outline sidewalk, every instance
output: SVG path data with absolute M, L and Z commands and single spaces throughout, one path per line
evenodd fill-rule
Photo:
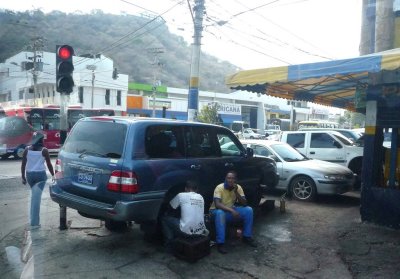
M 228 255 L 221 255 L 213 247 L 210 255 L 194 264 L 189 264 L 164 253 L 160 246 L 143 241 L 143 234 L 135 224 L 125 232 L 111 233 L 104 228 L 100 221 L 81 217 L 76 211 L 69 209 L 66 216 L 71 223 L 71 228 L 66 231 L 59 231 L 59 208 L 48 196 L 48 189 L 43 196 L 41 217 L 42 221 L 42 228 L 31 232 L 31 255 L 35 254 L 35 270 L 44 278 L 125 278 L 129 277 L 142 278 L 213 278 L 217 274 L 220 279 L 290 278 L 400 278 L 400 232 L 380 226 L 361 223 L 358 208 L 358 201 L 356 197 L 350 197 L 338 202 L 333 199 L 316 203 L 305 203 L 288 200 L 285 214 L 280 213 L 278 200 L 273 210 L 256 219 L 254 232 L 259 246 L 255 249 L 244 246 L 240 241 L 231 245 Z M 21 205 L 12 207 L 19 218 L 17 223 L 10 218 L 1 221 L 10 232 L 2 237 L 0 244 L 0 269 L 3 278 L 20 278 L 21 270 L 32 268 L 32 261 L 29 265 L 27 245 L 29 241 L 26 236 L 25 225 L 27 216 L 21 213 L 25 210 L 28 191 L 23 194 L 18 194 Z M 0 209 L 10 208 L 6 201 L 3 196 Z M 278 196 L 272 198 L 279 200 Z

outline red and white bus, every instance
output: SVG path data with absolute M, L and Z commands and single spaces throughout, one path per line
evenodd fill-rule
M 45 147 L 51 152 L 58 152 L 61 146 L 60 141 L 60 110 L 59 106 L 49 106 L 45 107 L 30 107 L 4 108 L 5 117 L 0 118 L 0 154 L 1 158 L 6 158 L 12 155 L 16 158 L 21 158 L 25 147 L 28 145 L 35 131 L 39 131 L 45 135 L 44 142 Z M 84 109 L 80 107 L 68 107 L 67 112 L 68 130 L 81 118 L 92 116 L 112 116 L 116 114 L 113 109 Z

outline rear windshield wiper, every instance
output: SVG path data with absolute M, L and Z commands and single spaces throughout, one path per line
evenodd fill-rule
M 84 149 L 82 150 L 77 150 L 77 153 L 80 153 L 79 158 L 81 158 L 85 156 L 86 155 L 92 155 L 105 158 L 107 157 L 107 155 L 93 151 Z
M 108 154 L 107 152 L 106 157 L 113 158 L 121 158 L 121 154 L 116 153 L 112 152 L 109 153 Z

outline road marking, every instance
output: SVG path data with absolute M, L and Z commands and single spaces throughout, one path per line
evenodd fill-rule
M 0 175 L 0 180 L 5 179 L 11 179 L 19 177 L 18 176 L 4 175 Z

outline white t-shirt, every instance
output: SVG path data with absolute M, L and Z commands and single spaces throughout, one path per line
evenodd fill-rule
M 187 234 L 198 234 L 196 235 L 204 234 L 206 229 L 204 222 L 204 201 L 203 197 L 199 194 L 194 192 L 181 192 L 170 201 L 170 205 L 175 209 L 181 206 L 181 212 L 180 227 L 181 231 Z

